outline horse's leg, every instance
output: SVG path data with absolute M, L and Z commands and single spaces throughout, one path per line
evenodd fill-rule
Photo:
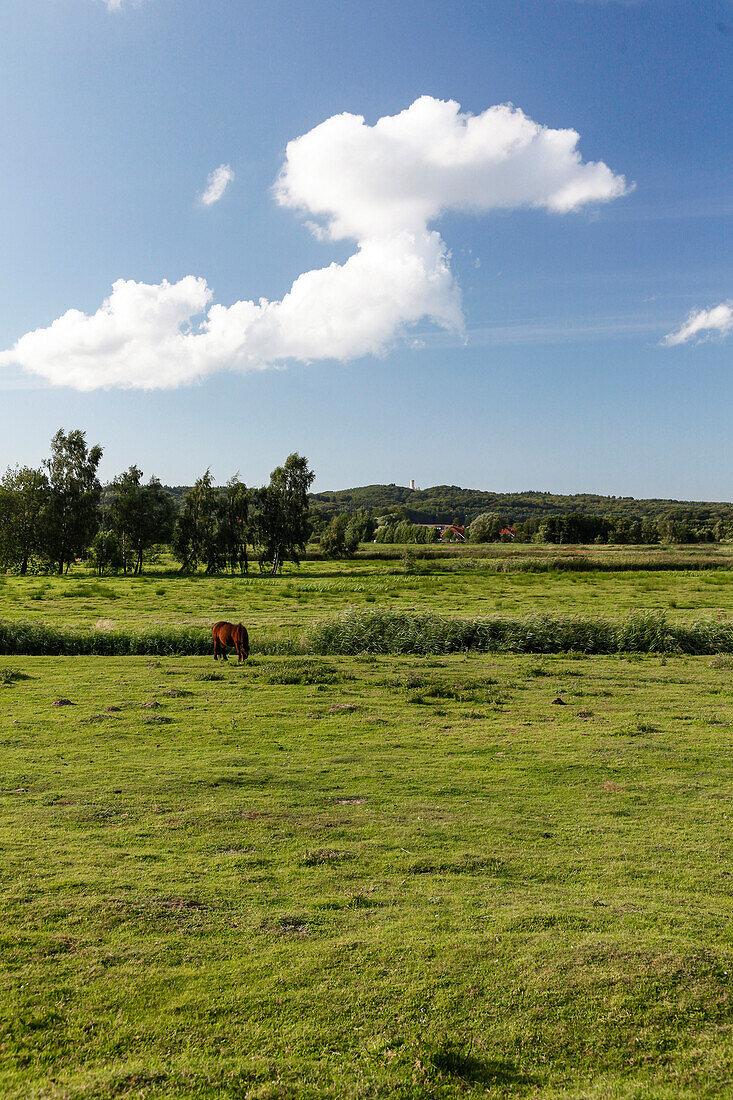
M 215 661 L 217 660 L 218 652 L 218 640 L 215 636 L 214 639 L 214 652 L 213 657 Z

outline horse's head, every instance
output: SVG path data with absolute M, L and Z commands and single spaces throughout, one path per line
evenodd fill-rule
M 249 655 L 249 642 L 247 629 L 241 623 L 236 627 L 239 635 L 240 643 L 244 659 L 247 659 Z

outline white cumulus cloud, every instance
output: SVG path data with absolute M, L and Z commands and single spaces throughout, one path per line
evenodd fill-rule
M 544 128 L 510 105 L 494 106 L 476 116 L 461 112 L 459 104 L 422 96 L 404 111 L 369 126 L 361 115 L 336 115 L 290 143 L 274 192 L 280 205 L 303 212 L 310 230 L 322 239 L 355 240 L 355 252 L 344 262 L 300 274 L 281 301 L 240 301 L 228 306 L 216 304 L 204 279 L 188 276 L 175 283 L 146 284 L 119 279 L 100 308 L 91 316 L 72 308 L 49 326 L 23 335 L 11 350 L 0 353 L 0 366 L 15 364 L 56 384 L 89 390 L 100 387 L 169 388 L 194 381 L 220 369 L 255 370 L 296 360 L 329 359 L 344 360 L 382 352 L 424 318 L 449 331 L 461 332 L 464 325 L 460 291 L 451 271 L 448 247 L 431 224 L 447 211 L 483 212 L 529 206 L 560 214 L 626 194 L 626 181 L 601 162 L 582 162 L 576 131 Z M 209 177 L 208 195 L 219 172 L 231 170 L 225 164 Z M 213 203 L 230 181 L 223 177 Z
M 234 181 L 235 173 L 229 165 L 223 164 L 211 172 L 207 178 L 207 185 L 205 190 L 201 196 L 201 202 L 206 206 L 214 204 L 222 198 L 230 182 Z
M 502 208 L 535 207 L 564 213 L 591 202 L 604 202 L 626 193 L 626 181 L 601 162 L 583 163 L 577 148 L 579 136 L 574 130 L 554 130 L 538 125 L 512 105 L 493 106 L 477 116 L 461 113 L 458 103 L 423 96 L 398 115 L 383 117 L 371 128 L 360 115 L 336 115 L 288 144 L 285 162 L 275 189 L 279 203 L 322 218 L 332 239 L 353 238 L 359 240 L 406 229 L 417 231 L 450 209 L 478 213 Z
M 709 309 L 693 310 L 680 328 L 664 337 L 662 343 L 667 346 L 675 346 L 693 341 L 697 343 L 717 337 L 725 337 L 733 331 L 733 299 Z

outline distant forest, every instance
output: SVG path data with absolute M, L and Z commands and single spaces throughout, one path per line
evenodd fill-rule
M 657 498 L 644 499 L 586 494 L 564 495 L 538 491 L 496 493 L 445 485 L 419 490 L 393 484 L 380 484 L 335 491 L 308 494 L 311 532 L 329 557 L 349 553 L 343 542 L 347 528 L 353 529 L 350 540 L 396 543 L 437 541 L 439 534 L 419 525 L 430 524 L 455 524 L 465 528 L 471 542 L 507 541 L 557 543 L 607 543 L 640 544 L 716 542 L 733 540 L 733 502 L 699 502 Z M 166 488 L 179 503 L 189 490 L 185 487 Z
M 420 490 L 389 484 L 310 494 L 309 499 L 312 512 L 327 521 L 340 514 L 366 510 L 377 516 L 395 514 L 397 518 L 417 523 L 458 523 L 465 526 L 479 515 L 489 512 L 500 514 L 507 522 L 515 525 L 532 519 L 578 514 L 629 519 L 658 519 L 673 513 L 685 515 L 702 522 L 722 519 L 733 522 L 733 502 L 696 502 L 662 499 L 641 499 L 590 494 L 564 495 L 538 491 L 511 493 L 496 493 L 445 485 Z M 182 493 L 186 490 L 171 490 Z

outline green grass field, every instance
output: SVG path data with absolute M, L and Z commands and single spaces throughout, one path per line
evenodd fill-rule
M 493 614 L 520 615 L 544 613 L 622 616 L 632 611 L 663 610 L 680 620 L 733 615 L 733 569 L 496 573 L 487 568 L 494 560 L 461 553 L 458 557 L 414 561 L 386 558 L 348 562 L 307 561 L 275 578 L 260 574 L 256 567 L 248 577 L 186 577 L 170 573 L 152 573 L 138 578 L 119 576 L 99 579 L 82 572 L 63 577 L 0 577 L 0 618 L 85 628 L 109 629 L 208 624 L 220 618 L 243 621 L 255 635 L 301 631 L 304 625 L 354 606 L 408 608 L 465 616 Z M 619 565 L 629 558 L 627 548 L 617 548 Z M 604 571 L 613 560 L 608 548 L 603 548 Z M 718 557 L 733 564 L 733 558 L 728 547 Z M 544 552 L 553 559 L 574 556 Z M 535 546 L 531 557 L 542 558 Z
M 733 657 L 503 656 L 469 654 L 446 657 L 253 657 L 244 667 L 198 658 L 0 657 L 0 840 L 3 850 L 0 904 L 0 1095 L 41 1100 L 142 1098 L 541 1097 L 550 1100 L 653 1100 L 733 1097 L 732 768 Z M 586 610 L 593 583 L 601 586 L 604 614 L 678 601 L 674 615 L 730 614 L 727 573 L 485 575 L 481 569 L 412 576 L 377 561 L 331 566 L 313 562 L 279 580 L 195 579 L 5 578 L 0 615 L 88 625 L 102 617 L 125 623 L 209 622 L 251 595 L 239 616 L 256 630 L 273 615 L 315 618 L 358 603 L 483 612 L 482 598 L 514 599 L 525 612 L 542 591 L 565 601 L 565 610 Z

